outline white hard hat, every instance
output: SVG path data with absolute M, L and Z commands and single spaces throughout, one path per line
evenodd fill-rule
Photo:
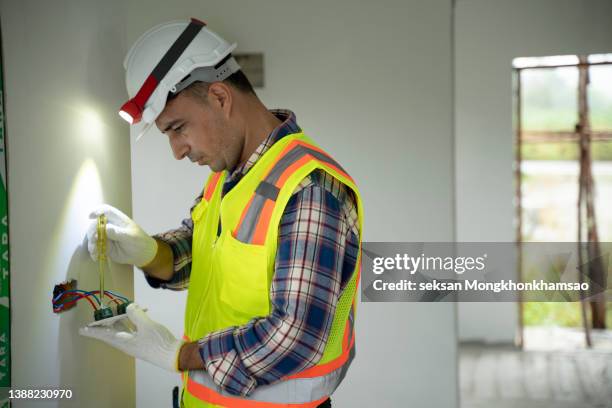
M 156 26 L 145 33 L 132 46 L 124 61 L 127 91 L 131 99 L 122 106 L 119 115 L 133 125 L 141 120 L 147 124 L 152 124 L 164 108 L 169 92 L 178 93 L 195 81 L 214 82 L 223 80 L 241 68 L 231 55 L 236 46 L 227 42 L 218 35 L 208 29 L 203 21 L 193 19 L 189 21 L 173 21 Z

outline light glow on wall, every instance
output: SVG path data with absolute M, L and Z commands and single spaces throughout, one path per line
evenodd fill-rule
M 72 116 L 72 127 L 71 132 L 75 147 L 75 151 L 81 153 L 85 156 L 89 153 L 98 157 L 100 155 L 107 157 L 108 145 L 110 141 L 109 129 L 98 110 L 94 108 L 89 104 L 79 104 L 69 108 Z
M 88 217 L 90 213 L 95 207 L 103 202 L 104 198 L 99 171 L 93 159 L 87 158 L 82 164 L 75 177 L 69 194 L 66 199 L 66 204 L 62 213 L 59 217 L 53 235 L 54 239 L 49 248 L 48 261 L 49 269 L 58 273 L 66 273 L 75 251 L 83 242 L 90 221 Z M 66 276 L 58 276 L 58 280 L 63 280 Z

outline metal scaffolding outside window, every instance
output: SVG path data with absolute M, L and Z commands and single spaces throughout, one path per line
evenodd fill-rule
M 513 62 L 515 113 L 515 169 L 516 239 L 517 243 L 529 239 L 524 230 L 524 198 L 522 175 L 526 147 L 547 145 L 563 150 L 563 145 L 572 146 L 571 153 L 565 152 L 565 156 L 578 161 L 578 191 L 575 209 L 576 221 L 575 235 L 578 246 L 580 279 L 595 282 L 606 287 L 607 270 L 602 261 L 599 244 L 600 240 L 595 203 L 595 184 L 593 174 L 593 143 L 608 142 L 612 147 L 612 127 L 604 121 L 598 121 L 596 128 L 592 126 L 592 111 L 589 104 L 590 74 L 594 67 L 612 66 L 612 53 L 586 56 L 567 56 L 532 58 L 516 58 Z M 546 129 L 536 126 L 525 125 L 525 108 L 523 104 L 525 88 L 524 80 L 526 73 L 531 73 L 535 70 L 553 70 L 558 68 L 577 70 L 575 117 L 573 129 L 556 129 L 551 125 Z M 587 299 L 581 302 L 581 318 L 587 347 L 591 347 L 591 328 L 604 329 L 606 326 L 606 303 L 605 292 L 593 295 L 586 293 Z M 519 302 L 521 337 L 519 341 L 522 345 L 523 319 L 523 303 Z M 519 250 L 518 259 L 519 277 L 522 277 L 522 258 Z M 588 249 L 589 253 L 584 253 L 584 247 L 579 244 L 589 242 Z M 537 148 L 528 152 L 544 151 Z M 592 260 L 585 264 L 582 258 Z M 606 91 L 612 94 L 612 87 Z M 572 115 L 564 115 L 572 120 Z M 559 127 L 568 127 L 566 123 Z M 608 117 L 612 118 L 611 110 Z M 590 310 L 590 324 L 588 316 Z

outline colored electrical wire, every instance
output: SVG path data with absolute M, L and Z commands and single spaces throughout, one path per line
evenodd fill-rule
M 97 310 L 96 304 L 89 298 L 94 297 L 100 308 L 102 304 L 97 294 L 99 295 L 99 290 L 89 292 L 75 289 L 65 291 L 56 296 L 53 300 L 53 306 L 54 312 L 59 312 L 69 306 L 73 305 L 82 299 L 86 299 L 90 304 L 94 310 Z M 129 299 L 116 293 L 109 291 L 105 291 L 104 295 L 110 298 L 115 303 L 118 305 L 122 304 L 119 299 L 124 302 L 129 302 Z M 66 295 L 72 295 L 63 301 L 59 301 Z
M 99 298 L 95 295 L 98 294 L 99 296 L 99 290 L 93 291 L 88 292 L 80 290 L 70 290 L 66 291 L 59 295 L 54 299 L 54 303 L 65 294 L 70 293 L 76 293 L 81 294 L 85 296 L 93 296 L 96 300 L 99 306 L 100 304 Z M 127 299 L 119 295 L 112 293 L 109 291 L 105 291 L 105 296 L 107 296 L 118 305 L 122 303 L 114 297 L 118 297 L 127 302 Z
M 129 302 L 129 299 L 121 295 L 111 291 L 107 290 L 105 290 L 105 294 L 110 294 L 121 299 L 126 302 Z
M 79 300 L 84 298 L 87 299 L 90 304 L 94 310 L 98 310 L 94 302 L 92 301 L 88 297 L 80 295 L 74 295 L 78 297 L 77 298 L 68 302 L 62 304 L 58 306 L 54 307 L 54 311 L 58 312 L 65 308 L 74 304 Z
M 110 299 L 118 305 L 120 305 L 121 304 L 118 299 L 117 299 L 113 296 L 107 291 L 105 291 L 105 296 L 109 297 Z
M 117 304 L 121 304 L 118 299 L 117 299 L 114 297 L 122 298 L 120 299 L 127 302 L 128 300 L 125 298 L 109 291 L 105 290 L 105 291 L 104 295 L 108 297 Z M 97 291 L 92 291 L 89 293 L 98 294 L 99 296 L 99 290 L 95 290 Z
M 105 290 L 105 296 L 107 296 L 112 300 L 114 300 L 116 304 L 117 302 L 115 298 L 116 297 L 117 297 L 125 301 L 129 301 L 128 299 L 122 296 L 107 290 Z M 87 294 L 98 294 L 99 296 L 100 291 L 98 290 L 88 292 L 80 290 L 76 290 L 77 292 Z M 94 295 L 95 298 L 98 303 L 100 305 L 100 301 L 98 297 Z
M 72 304 L 81 299 L 85 299 L 96 309 L 97 309 L 96 304 L 89 298 L 92 296 L 96 297 L 92 294 L 88 294 L 74 293 L 70 298 L 65 300 L 65 301 L 58 303 L 54 305 L 58 307 L 63 307 L 68 304 Z
M 98 298 L 98 297 L 94 294 L 98 292 L 89 292 L 81 290 L 73 289 L 75 290 L 68 290 L 61 293 L 53 299 L 53 303 L 56 303 L 60 298 L 66 294 L 74 293 L 79 294 L 81 294 L 87 296 L 93 296 L 97 303 L 99 304 L 100 302 Z
M 82 299 L 86 299 L 90 304 L 94 310 L 98 310 L 94 302 L 88 297 L 92 296 L 96 296 L 92 294 L 88 294 L 74 293 L 72 297 L 71 297 L 69 301 L 57 304 L 54 301 L 53 307 L 56 312 L 60 311 L 66 307 L 74 304 L 80 300 Z M 63 295 L 67 292 L 65 292 L 61 294 Z
M 71 294 L 80 295 L 83 297 L 93 296 L 97 303 L 99 304 L 100 302 L 97 296 L 91 292 L 87 292 L 83 290 L 79 290 L 73 289 L 75 290 L 68 290 L 59 294 L 53 299 L 53 303 L 55 303 L 64 296 L 68 294 Z M 81 299 L 81 297 L 78 298 Z

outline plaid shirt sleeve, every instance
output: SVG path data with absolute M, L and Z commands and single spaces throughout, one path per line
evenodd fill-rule
M 191 270 L 192 248 L 193 222 L 190 217 L 183 220 L 179 228 L 154 235 L 153 237 L 168 244 L 171 249 L 173 256 L 173 267 L 174 273 L 172 277 L 169 281 L 162 280 L 149 276 L 145 274 L 145 277 L 150 286 L 154 288 L 161 288 L 178 291 L 184 290 L 188 288 Z M 203 191 L 196 199 L 190 211 L 201 201 Z
M 256 318 L 244 325 L 214 332 L 199 340 L 200 352 L 207 371 L 215 383 L 231 394 L 247 396 L 258 386 L 273 383 L 288 375 L 296 373 L 315 365 L 322 356 L 330 330 L 335 309 L 341 292 L 351 276 L 356 263 L 359 244 L 358 220 L 354 198 L 347 188 L 332 177 L 323 172 L 315 172 L 300 184 L 285 209 L 279 228 L 278 248 L 270 296 L 272 308 L 271 314 L 262 318 Z

